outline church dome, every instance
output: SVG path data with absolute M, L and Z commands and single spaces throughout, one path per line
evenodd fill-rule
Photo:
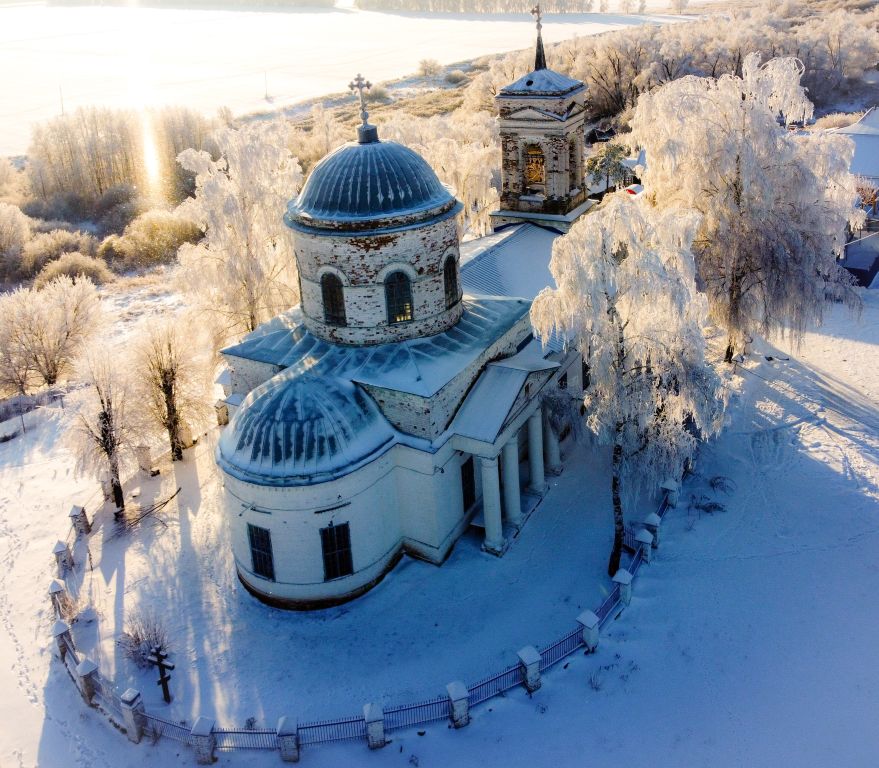
M 398 143 L 376 139 L 364 142 L 345 144 L 326 156 L 314 167 L 298 197 L 288 205 L 287 223 L 293 227 L 346 229 L 350 228 L 394 226 L 425 220 L 450 211 L 458 204 L 450 191 L 443 185 L 427 162 L 414 151 Z
M 395 433 L 373 400 L 362 389 L 351 382 L 328 377 L 318 378 L 289 369 L 253 391 L 245 400 L 221 437 L 217 451 L 217 462 L 225 472 L 243 481 L 261 485 L 290 487 L 317 484 L 345 475 L 378 456 L 394 444 Z

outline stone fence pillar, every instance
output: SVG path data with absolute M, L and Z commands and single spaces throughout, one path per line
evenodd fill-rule
M 653 535 L 653 541 L 652 548 L 658 548 L 660 541 L 661 518 L 655 512 L 649 514 L 645 519 L 643 523 L 644 527 Z
M 148 477 L 152 475 L 152 453 L 149 445 L 139 445 L 135 447 L 135 454 L 140 471 L 147 475 Z
M 73 646 L 72 637 L 70 633 L 70 628 L 68 624 L 61 620 L 57 620 L 53 626 L 52 635 L 56 642 L 60 658 L 63 662 L 66 656 L 68 649 Z
M 73 505 L 69 514 L 72 526 L 77 536 L 87 536 L 91 531 L 91 525 L 89 521 L 84 507 L 77 505 Z
M 75 671 L 78 679 L 80 693 L 87 704 L 91 705 L 95 692 L 95 678 L 98 672 L 97 664 L 88 658 L 83 658 L 76 667 Z
M 612 581 L 620 586 L 620 598 L 623 605 L 628 606 L 631 601 L 631 596 L 632 592 L 631 588 L 632 580 L 632 574 L 627 570 L 621 569 L 616 572 L 613 578 Z
M 66 543 L 59 540 L 53 548 L 53 554 L 55 559 L 58 577 L 63 578 L 69 569 L 70 571 L 74 566 L 73 556 L 69 546 Z
M 371 749 L 378 749 L 385 746 L 386 742 L 384 730 L 383 713 L 383 708 L 379 704 L 373 703 L 368 703 L 363 708 L 368 746 Z
M 669 505 L 673 508 L 677 507 L 680 487 L 679 483 L 672 479 L 667 479 L 660 484 L 660 490 L 667 494 Z
M 127 737 L 134 743 L 139 743 L 142 737 L 145 725 L 145 709 L 140 692 L 132 688 L 128 688 L 121 696 L 121 708 Z
M 214 761 L 214 753 L 216 742 L 213 732 L 213 728 L 215 723 L 213 719 L 205 717 L 198 717 L 191 730 L 192 744 L 195 750 L 198 764 L 212 764 Z
M 641 528 L 635 536 L 635 539 L 641 546 L 644 562 L 650 563 L 652 554 L 653 542 L 653 535 L 645 528 Z
M 284 716 L 279 719 L 276 729 L 279 748 L 282 761 L 287 762 L 299 762 L 300 754 L 298 732 L 298 721 L 296 717 L 292 717 Z
M 524 683 L 525 687 L 528 692 L 533 692 L 540 688 L 542 684 L 539 666 L 541 659 L 540 653 L 532 646 L 526 646 L 519 650 L 518 655 L 520 663 L 524 670 Z
M 451 719 L 455 728 L 460 728 L 468 725 L 470 720 L 469 711 L 469 693 L 465 685 L 459 681 L 455 681 L 446 686 L 448 696 L 450 703 Z
M 594 652 L 599 644 L 600 628 L 600 622 L 599 618 L 594 612 L 587 610 L 579 615 L 576 620 L 582 626 L 582 636 L 584 644 L 588 652 Z

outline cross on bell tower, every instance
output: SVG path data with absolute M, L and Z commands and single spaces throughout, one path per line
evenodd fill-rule
M 372 86 L 371 82 L 364 79 L 359 72 L 349 85 L 349 90 L 358 92 L 360 104 L 360 115 L 362 123 L 358 128 L 358 142 L 362 144 L 367 143 L 378 142 L 377 128 L 368 123 L 369 114 L 366 107 L 366 93 Z
M 542 38 L 542 13 L 539 2 L 530 12 L 536 18 L 537 34 L 537 40 L 535 62 L 535 71 L 543 70 L 547 68 L 543 43 Z

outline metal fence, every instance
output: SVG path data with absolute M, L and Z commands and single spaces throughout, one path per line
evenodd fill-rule
M 332 742 L 353 739 L 366 739 L 366 728 L 363 716 L 335 720 L 319 721 L 301 724 L 298 729 L 299 741 L 301 745 Z
M 554 643 L 544 648 L 540 649 L 541 662 L 540 663 L 540 671 L 542 672 L 576 651 L 583 643 L 583 629 L 579 627 L 570 632 Z
M 443 696 L 415 704 L 391 707 L 384 710 L 384 727 L 387 732 L 438 720 L 444 720 L 450 718 L 450 705 L 448 697 Z
M 238 749 L 267 750 L 274 750 L 278 748 L 277 732 L 273 730 L 259 729 L 214 729 L 214 733 L 216 749 L 228 751 Z
M 384 708 L 384 730 L 388 732 L 451 718 L 451 703 L 446 695 L 416 703 Z M 298 741 L 300 746 L 349 740 L 362 740 L 366 738 L 366 724 L 363 715 L 339 719 L 307 722 L 298 725 Z M 276 731 L 267 729 L 233 729 L 213 728 L 216 749 L 226 751 L 239 749 L 258 750 L 274 750 L 280 748 Z M 485 678 L 467 687 L 469 706 L 474 706 L 523 684 L 526 671 L 520 662 Z M 576 651 L 583 645 L 582 628 L 576 627 L 554 642 L 540 649 L 540 672 L 544 671 Z M 189 745 L 194 744 L 190 727 L 182 723 L 176 723 L 149 713 L 144 713 L 145 732 L 155 738 L 164 737 Z M 111 718 L 115 716 L 122 720 L 121 701 L 112 681 L 98 674 L 93 676 L 96 702 Z M 620 584 L 614 584 L 613 588 L 595 612 L 602 627 L 610 619 L 620 602 Z M 60 635 L 59 640 L 64 646 L 64 664 L 74 682 L 79 683 L 76 668 L 81 660 L 69 635 Z M 634 540 L 635 532 L 633 526 L 626 526 L 626 537 L 635 553 L 627 569 L 635 577 L 644 560 L 643 547 Z M 668 495 L 664 495 L 657 512 L 661 519 L 670 510 Z M 61 618 L 56 605 L 56 618 Z
M 191 744 L 192 742 L 190 727 L 169 721 L 149 713 L 145 713 L 145 731 L 156 738 L 162 737 L 171 739 L 184 744 Z
M 469 705 L 473 706 L 521 684 L 523 680 L 523 667 L 518 663 L 500 672 L 485 678 L 467 687 Z

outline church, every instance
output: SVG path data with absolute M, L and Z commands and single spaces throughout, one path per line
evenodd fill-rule
M 317 163 L 284 216 L 293 236 L 302 302 L 222 352 L 229 371 L 225 402 L 231 417 L 216 448 L 236 565 L 242 585 L 261 600 L 280 607 L 308 609 L 342 603 L 377 585 L 404 553 L 440 565 L 467 528 L 479 530 L 485 551 L 500 556 L 547 491 L 546 475 L 563 470 L 558 436 L 547 414 L 548 393 L 567 393 L 574 405 L 582 399 L 583 358 L 559 339 L 535 340 L 529 320 L 530 301 L 553 280 L 548 268 L 553 243 L 589 206 L 584 175 L 585 84 L 546 68 L 539 18 L 535 70 L 499 91 L 497 99 L 502 149 L 501 209 L 492 214 L 493 234 L 461 243 L 457 216 L 463 206 L 419 155 L 398 143 L 383 140 L 368 120 L 360 75 L 351 87 L 360 91 L 362 120 L 356 141 L 343 145 Z

